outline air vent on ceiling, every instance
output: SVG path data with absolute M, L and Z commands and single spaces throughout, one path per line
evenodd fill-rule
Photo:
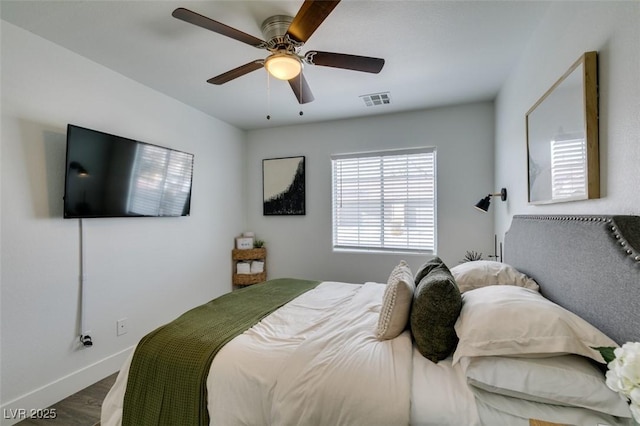
M 382 92 L 378 93 L 363 95 L 359 96 L 364 100 L 366 107 L 370 107 L 378 105 L 390 104 L 390 99 L 389 92 Z

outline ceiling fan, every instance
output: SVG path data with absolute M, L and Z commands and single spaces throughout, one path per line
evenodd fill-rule
M 379 73 L 384 65 L 384 59 L 346 54 L 318 51 L 310 51 L 303 55 L 299 53 L 304 44 L 334 9 L 340 1 L 312 0 L 305 0 L 295 17 L 277 15 L 267 18 L 260 27 L 266 41 L 184 8 L 176 8 L 171 16 L 261 49 L 265 49 L 271 53 L 267 58 L 255 60 L 207 80 L 211 84 L 220 85 L 259 69 L 265 67 L 271 75 L 279 79 L 288 81 L 299 103 L 303 104 L 313 101 L 314 97 L 302 72 L 303 64 L 332 67 L 371 73 Z

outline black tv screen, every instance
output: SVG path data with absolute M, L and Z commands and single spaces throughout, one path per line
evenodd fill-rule
M 190 210 L 192 176 L 194 155 L 188 153 L 105 133 L 69 124 L 67 130 L 66 165 L 64 203 L 64 218 L 136 217 L 177 216 L 189 216 Z

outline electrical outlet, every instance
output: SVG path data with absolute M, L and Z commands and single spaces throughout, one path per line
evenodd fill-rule
M 117 336 L 119 336 L 127 333 L 128 331 L 128 318 L 124 318 L 117 321 Z

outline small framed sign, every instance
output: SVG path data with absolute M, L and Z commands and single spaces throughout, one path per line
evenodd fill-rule
M 252 237 L 239 237 L 237 238 L 236 239 L 236 248 L 239 249 L 252 249 L 254 240 Z

